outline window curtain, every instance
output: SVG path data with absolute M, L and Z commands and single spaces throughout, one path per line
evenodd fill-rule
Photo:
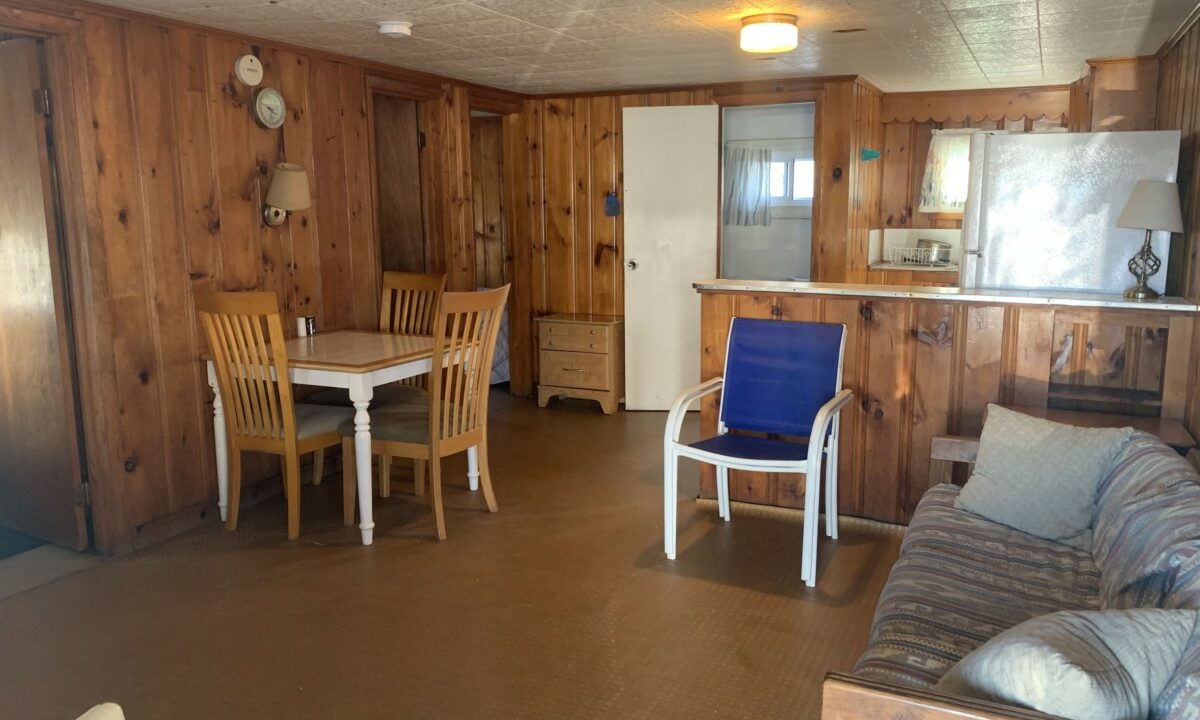
M 964 213 L 968 189 L 970 144 L 971 136 L 977 131 L 969 130 L 934 130 L 928 154 L 918 210 L 924 213 Z
M 769 226 L 771 222 L 771 194 L 770 173 L 772 153 L 770 149 L 727 146 L 724 153 L 725 187 L 723 201 L 723 221 L 725 225 L 750 226 Z

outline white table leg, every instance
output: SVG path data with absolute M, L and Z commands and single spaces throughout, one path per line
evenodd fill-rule
M 470 446 L 467 451 L 468 459 L 468 475 L 469 489 L 472 491 L 478 491 L 479 487 L 479 481 L 478 446 Z
M 373 387 L 365 382 L 361 377 L 355 377 L 349 389 L 351 399 L 355 408 L 355 431 L 356 477 L 360 515 L 360 527 L 363 545 L 371 545 L 373 541 L 373 502 L 371 482 L 372 457 L 369 413 L 367 409 L 373 396 Z
M 223 403 L 213 361 L 207 361 L 207 367 L 208 381 L 214 393 L 213 412 L 214 440 L 217 478 L 218 484 L 218 505 L 221 522 L 227 521 L 228 509 L 228 440 L 226 432 Z

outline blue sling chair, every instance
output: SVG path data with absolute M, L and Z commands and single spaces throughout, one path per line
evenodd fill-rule
M 664 441 L 664 549 L 669 560 L 676 558 L 676 529 L 679 457 L 687 457 L 716 466 L 718 511 L 721 518 L 730 520 L 728 469 L 782 473 L 800 473 L 806 476 L 805 489 L 801 576 L 808 586 L 816 586 L 817 532 L 821 471 L 825 469 L 826 501 L 826 534 L 837 539 L 837 455 L 841 409 L 851 400 L 852 391 L 842 388 L 842 362 L 845 344 L 845 325 L 734 318 L 729 333 L 724 376 L 708 380 L 681 393 L 669 412 Z M 716 436 L 687 444 L 679 442 L 680 429 L 688 406 L 697 399 L 720 390 L 722 395 Z

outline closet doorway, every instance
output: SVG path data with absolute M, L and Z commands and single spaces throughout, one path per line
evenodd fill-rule
M 69 284 L 58 197 L 54 139 L 51 131 L 49 93 L 43 42 L 34 38 L 0 36 L 0 104 L 5 110 L 0 138 L 0 288 L 0 556 L 25 548 L 34 538 L 81 550 L 89 547 L 88 514 L 83 439 L 68 288 Z
M 511 269 L 505 234 L 505 218 L 503 177 L 503 121 L 502 116 L 487 112 L 472 110 L 470 120 L 471 164 L 476 266 L 476 286 L 482 288 L 494 288 L 502 286 L 511 279 Z
M 418 101 L 382 92 L 372 94 L 373 125 L 377 200 L 377 223 L 382 271 L 430 272 L 421 187 L 420 153 L 423 144 L 419 121 Z

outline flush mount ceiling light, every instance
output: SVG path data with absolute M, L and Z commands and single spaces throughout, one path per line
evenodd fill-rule
M 775 53 L 791 51 L 798 46 L 798 36 L 797 17 L 790 14 L 771 13 L 747 16 L 743 18 L 740 34 L 740 46 L 743 51 L 754 53 Z
M 410 37 L 412 34 L 412 23 L 403 21 L 381 21 L 377 23 L 378 25 L 378 32 L 382 35 L 392 38 L 399 38 Z

